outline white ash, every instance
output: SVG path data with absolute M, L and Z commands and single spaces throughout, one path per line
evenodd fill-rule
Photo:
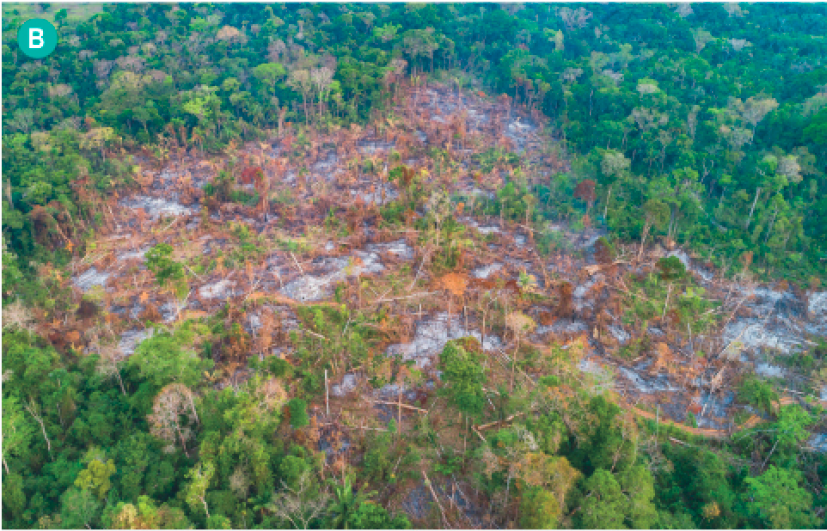
M 781 378 L 785 376 L 786 372 L 784 368 L 777 366 L 772 365 L 765 363 L 760 363 L 755 365 L 755 373 L 761 376 L 768 378 Z
M 284 331 L 289 332 L 294 330 L 298 330 L 300 328 L 300 324 L 297 318 L 293 317 L 284 317 L 281 321 L 281 326 Z
M 660 329 L 659 328 L 649 327 L 647 331 L 648 334 L 655 337 L 662 338 L 660 337 L 665 337 L 665 333 Z
M 315 173 L 328 173 L 335 168 L 338 163 L 338 158 L 334 152 L 331 151 L 326 154 L 325 158 L 315 163 L 311 168 Z
M 699 428 L 705 428 L 720 429 L 724 427 L 720 423 L 715 421 L 714 418 L 724 419 L 728 417 L 727 409 L 731 406 L 735 399 L 735 395 L 731 390 L 720 397 L 707 393 L 699 400 L 692 400 L 703 407 L 703 416 L 699 416 L 695 419 Z
M 233 295 L 232 287 L 236 284 L 234 282 L 227 279 L 225 279 L 215 283 L 205 285 L 199 288 L 199 297 L 207 299 L 225 299 Z
M 167 302 L 160 307 L 159 310 L 165 323 L 169 323 L 174 322 L 177 318 L 180 311 L 187 307 L 186 303 L 179 307 L 176 302 Z
M 702 268 L 696 268 L 692 270 L 699 275 L 703 281 L 707 282 L 711 282 L 714 278 L 714 273 Z
M 488 117 L 487 113 L 480 112 L 473 108 L 467 108 L 468 118 L 477 122 L 484 122 L 488 121 Z
M 375 141 L 369 141 L 362 144 L 358 149 L 363 153 L 374 153 L 378 151 L 388 151 L 396 147 L 395 142 Z
M 164 168 L 159 175 L 161 179 L 165 182 L 176 181 L 184 174 L 181 172 L 173 171 L 167 168 Z
M 404 239 L 401 239 L 394 242 L 375 244 L 371 244 L 366 247 L 367 251 L 375 253 L 384 252 L 388 252 L 406 260 L 410 260 L 414 258 L 414 249 L 408 245 Z
M 599 282 L 603 281 L 605 277 L 601 274 L 596 274 L 584 283 L 576 287 L 573 292 L 573 297 L 575 300 L 575 307 L 578 309 L 582 308 L 583 300 L 591 289 Z
M 375 393 L 378 397 L 388 401 L 397 399 L 400 393 L 405 393 L 409 388 L 403 383 L 399 384 L 387 384 L 380 389 Z
M 370 252 L 356 251 L 356 255 L 361 259 L 361 264 L 353 264 L 343 272 L 349 276 L 354 276 L 364 274 L 373 274 L 381 272 L 385 269 L 381 262 L 378 254 L 374 252 Z
M 262 326 L 261 319 L 259 315 L 255 313 L 250 313 L 248 318 L 248 322 L 251 330 L 255 331 L 259 330 Z
M 591 249 L 595 245 L 597 241 L 601 236 L 601 234 L 593 234 L 589 236 L 585 237 L 585 241 L 581 244 L 581 248 L 586 249 Z
M 284 347 L 276 347 L 271 350 L 271 355 L 281 359 L 284 359 L 288 354 L 292 353 L 292 351 Z M 263 355 L 260 355 L 260 360 L 261 358 L 263 362 Z
M 549 326 L 539 326 L 536 330 L 536 335 L 541 336 L 550 332 L 555 334 L 564 333 L 575 333 L 586 332 L 590 329 L 585 322 L 577 320 L 561 319 Z
M 591 376 L 594 380 L 592 390 L 595 392 L 600 392 L 612 389 L 614 386 L 612 372 L 592 360 L 582 359 L 577 366 L 582 372 Z
M 579 369 L 583 372 L 595 375 L 599 375 L 607 377 L 611 377 L 611 372 L 598 363 L 589 359 L 582 359 L 578 365 Z
M 676 391 L 677 389 L 669 383 L 665 376 L 660 376 L 650 379 L 645 379 L 634 371 L 628 368 L 622 367 L 619 372 L 639 391 L 646 393 L 651 393 L 661 391 Z
M 807 446 L 818 452 L 823 453 L 827 453 L 827 433 L 815 433 L 807 442 Z
M 343 258 L 326 259 L 328 264 L 332 264 L 335 269 L 332 273 L 319 276 L 305 275 L 285 285 L 279 292 L 298 301 L 314 301 L 321 300 L 330 296 L 332 292 L 332 288 L 336 283 L 344 280 L 349 276 L 378 273 L 384 270 L 377 253 L 356 251 L 356 255 L 361 260 L 362 264 L 355 264 L 351 259 Z
M 95 267 L 91 267 L 82 274 L 74 278 L 73 281 L 74 285 L 84 292 L 86 292 L 97 286 L 105 287 L 111 273 L 103 272 L 99 272 Z
M 614 325 L 609 325 L 607 328 L 614 338 L 618 340 L 621 345 L 626 343 L 631 339 L 631 335 L 622 328 L 622 327 Z
M 666 257 L 677 257 L 687 270 L 691 270 L 691 262 L 689 257 L 687 253 L 681 249 L 677 249 L 679 250 L 674 250 L 667 253 Z
M 583 284 L 577 287 L 573 292 L 573 297 L 577 299 L 581 299 L 586 296 L 589 290 L 594 286 L 595 282 L 591 279 Z
M 123 253 L 117 256 L 118 261 L 125 261 L 129 260 L 136 259 L 144 260 L 146 254 L 150 249 L 149 247 L 145 247 L 140 249 L 128 252 Z
M 743 349 L 771 349 L 786 353 L 802 344 L 802 338 L 788 330 L 778 327 L 768 327 L 764 320 L 756 319 L 742 319 L 729 323 L 721 337 L 727 344 L 736 340 L 743 345 Z
M 477 231 L 484 235 L 493 234 L 491 233 L 497 234 L 501 233 L 501 228 L 494 226 L 476 226 Z
M 345 396 L 356 390 L 360 379 L 357 374 L 346 374 L 343 378 L 341 383 L 331 386 L 331 394 L 336 397 L 340 398 Z
M 785 293 L 762 287 L 758 287 L 751 291 L 756 297 L 752 306 L 756 308 L 760 308 L 768 313 L 776 309 L 780 301 L 785 297 Z
M 483 279 L 487 279 L 493 274 L 499 271 L 503 268 L 503 263 L 493 263 L 473 270 L 471 273 L 474 278 Z
M 671 250 L 666 255 L 666 257 L 670 257 L 674 256 L 678 258 L 687 270 L 700 276 L 703 281 L 710 282 L 714 277 L 714 273 L 710 272 L 703 268 L 699 267 L 695 263 L 683 249 Z
M 820 318 L 823 319 L 827 319 L 827 291 L 826 291 L 812 293 L 809 297 L 808 304 L 808 316 L 812 319 Z
M 144 310 L 146 308 L 142 305 L 138 304 L 137 305 L 131 308 L 129 314 L 131 319 L 138 319 L 141 314 Z
M 802 326 L 808 333 L 818 336 L 827 337 L 827 318 L 823 318 L 819 319 L 817 317 L 814 322 L 806 323 Z
M 518 120 L 510 123 L 505 134 L 509 138 L 513 141 L 517 152 L 522 152 L 527 142 L 527 138 L 534 128 L 529 124 L 522 122 Z
M 299 301 L 314 301 L 324 299 L 330 295 L 329 285 L 334 281 L 333 276 L 318 277 L 305 275 L 289 283 L 282 288 L 280 292 L 287 296 Z
M 739 287 L 738 290 L 744 297 L 753 297 L 752 300 L 747 301 L 744 305 L 752 310 L 754 315 L 761 317 L 766 317 L 772 313 L 779 315 L 787 315 L 791 313 L 795 313 L 800 304 L 794 294 L 789 291 L 781 292 L 764 287 L 750 288 Z M 802 307 L 801 312 L 806 311 Z
M 399 195 L 398 191 L 390 183 L 381 183 L 373 192 L 367 191 L 350 190 L 351 196 L 359 196 L 366 204 L 372 204 L 383 205 L 396 199 Z
M 391 345 L 386 352 L 388 356 L 401 355 L 404 361 L 414 360 L 418 368 L 430 367 L 449 341 L 465 337 L 473 337 L 481 341 L 481 333 L 475 330 L 467 330 L 464 326 L 464 318 L 460 315 L 452 315 L 449 326 L 447 313 L 441 313 L 432 317 L 426 318 L 418 323 L 413 341 L 402 344 Z M 498 336 L 486 335 L 483 345 L 483 350 L 495 350 L 503 347 L 503 342 Z
M 131 198 L 122 200 L 121 205 L 129 208 L 138 209 L 142 208 L 154 220 L 163 215 L 173 215 L 177 216 L 186 215 L 190 215 L 194 212 L 192 209 L 176 202 L 168 201 L 162 198 L 157 198 L 145 196 L 135 196 Z
M 119 343 L 119 349 L 124 356 L 129 356 L 133 354 L 141 342 L 146 339 L 151 337 L 155 334 L 153 329 L 147 329 L 139 330 L 135 329 L 124 332 Z

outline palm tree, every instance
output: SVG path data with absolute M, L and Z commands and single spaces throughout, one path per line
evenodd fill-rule
M 331 508 L 334 515 L 333 520 L 333 527 L 339 529 L 348 529 L 348 520 L 351 514 L 357 511 L 359 507 L 369 499 L 375 492 L 366 493 L 360 490 L 354 492 L 350 476 L 346 476 L 341 486 L 334 486 L 334 501 Z

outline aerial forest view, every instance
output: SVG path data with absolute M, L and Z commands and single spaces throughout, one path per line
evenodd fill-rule
M 544 4 L 206 4 L 2 4 L 2 526 L 27 529 L 764 528 L 826 528 L 827 519 L 827 4 Z M 57 32 L 53 52 L 42 47 L 19 39 L 34 18 Z

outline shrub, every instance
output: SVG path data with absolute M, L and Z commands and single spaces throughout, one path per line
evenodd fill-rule
M 309 417 L 307 413 L 307 404 L 305 400 L 297 398 L 293 398 L 288 402 L 288 406 L 291 426 L 296 429 L 304 427 L 309 424 Z

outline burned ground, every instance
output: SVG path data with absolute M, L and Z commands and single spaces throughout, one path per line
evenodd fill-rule
M 545 120 L 481 95 L 434 84 L 409 92 L 386 117 L 365 128 L 354 126 L 311 137 L 299 133 L 243 146 L 221 158 L 182 150 L 165 163 L 143 161 L 137 187 L 113 205 L 93 246 L 73 262 L 70 286 L 78 303 L 93 299 L 100 310 L 45 324 L 49 338 L 76 329 L 81 317 L 98 320 L 78 339 L 90 352 L 112 342 L 127 357 L 151 332 L 148 321 L 170 328 L 185 320 L 219 319 L 229 330 L 236 322 L 244 332 L 214 350 L 216 387 L 239 384 L 247 375 L 247 359 L 274 356 L 293 361 L 302 342 L 331 342 L 304 313 L 305 308 L 341 306 L 386 316 L 376 329 L 366 355 L 372 366 L 350 359 L 347 352 L 335 352 L 329 404 L 314 403 L 316 415 L 325 427 L 318 444 L 331 450 L 328 458 L 354 459 L 352 441 L 396 418 L 401 425 L 416 421 L 439 383 L 438 356 L 449 340 L 470 336 L 479 339 L 494 380 L 507 385 L 514 358 L 532 360 L 563 348 L 595 389 L 615 392 L 626 405 L 682 424 L 691 416 L 699 427 L 728 433 L 737 428 L 739 412 L 753 415 L 750 407 L 735 400 L 734 386 L 747 373 L 781 380 L 793 396 L 827 399 L 827 388 L 815 388 L 807 376 L 785 362 L 827 334 L 827 293 L 795 293 L 785 286 L 759 286 L 745 277 L 725 280 L 680 249 L 667 250 L 656 240 L 638 259 L 637 246 L 618 243 L 610 261 L 594 251 L 602 230 L 560 221 L 539 226 L 483 214 L 505 182 L 543 180 L 569 169 L 564 149 L 545 131 Z M 447 192 L 460 246 L 452 265 L 436 262 L 437 245 L 415 223 L 435 207 L 414 189 Z M 187 266 L 187 289 L 183 294 L 159 288 L 146 265 L 146 251 L 160 242 L 172 245 L 174 259 Z M 385 494 L 414 517 L 424 518 L 421 498 L 431 495 L 419 485 L 407 491 L 398 485 Z M 437 487 L 476 525 L 482 517 L 469 500 L 471 488 L 451 482 Z M 659 281 L 658 258 L 676 256 L 689 272 L 683 283 Z M 236 190 L 235 200 L 215 200 L 220 171 L 228 174 Z M 417 378 L 401 379 L 391 360 L 414 362 Z M 535 325 L 520 333 L 510 326 L 507 315 L 520 313 Z M 532 382 L 543 373 L 521 360 L 520 377 Z M 261 167 L 263 178 L 239 182 L 245 167 Z M 515 172 L 502 153 L 517 153 L 524 171 Z M 556 245 L 541 253 L 536 242 L 552 232 Z M 687 320 L 681 309 L 695 304 L 703 316 Z M 634 313 L 628 309 L 649 303 L 661 311 Z M 398 179 L 388 179 L 393 169 L 405 167 Z M 405 200 L 414 200 L 416 209 L 405 208 Z

